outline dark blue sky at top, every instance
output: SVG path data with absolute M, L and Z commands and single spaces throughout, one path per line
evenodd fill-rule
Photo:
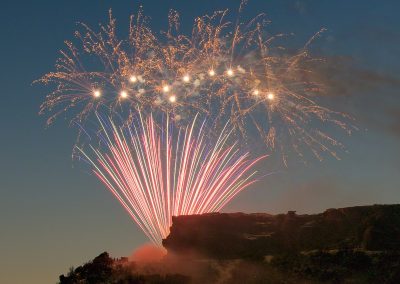
M 137 10 L 139 1 L 2 1 L 0 12 L 0 79 L 1 85 L 0 118 L 0 249 L 2 256 L 0 263 L 0 283 L 54 283 L 58 274 L 66 272 L 69 266 L 79 264 L 107 249 L 115 256 L 127 255 L 146 239 L 103 186 L 93 177 L 72 162 L 71 150 L 76 138 L 76 131 L 62 118 L 45 130 L 45 117 L 38 116 L 38 109 L 48 89 L 30 83 L 52 69 L 65 39 L 72 39 L 77 22 L 82 21 L 95 28 L 99 22 L 106 22 L 109 8 L 113 9 L 121 34 L 127 29 L 129 15 Z M 312 161 L 306 166 L 299 163 L 287 169 L 278 168 L 272 163 L 267 162 L 263 171 L 278 171 L 239 196 L 224 211 L 262 211 L 276 213 L 291 210 L 307 213 L 318 212 L 327 208 L 365 204 L 400 202 L 400 148 L 400 101 L 399 97 L 400 45 L 400 19 L 398 15 L 400 1 L 345 1 L 314 0 L 302 1 L 252 1 L 247 5 L 243 17 L 248 19 L 264 11 L 272 22 L 268 31 L 296 34 L 289 43 L 300 46 L 322 27 L 329 29 L 318 43 L 318 52 L 327 56 L 339 55 L 349 57 L 354 66 L 373 75 L 347 79 L 344 85 L 351 95 L 332 97 L 333 105 L 356 116 L 360 131 L 344 140 L 349 152 L 339 161 L 329 158 L 322 162 Z M 142 1 L 145 14 L 151 17 L 151 25 L 154 30 L 166 29 L 168 9 L 173 8 L 180 12 L 183 31 L 189 32 L 194 17 L 226 8 L 236 11 L 240 1 Z

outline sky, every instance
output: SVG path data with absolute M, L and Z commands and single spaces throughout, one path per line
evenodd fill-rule
M 150 16 L 152 29 L 159 30 L 166 27 L 168 10 L 172 8 L 180 12 L 183 29 L 189 29 L 194 17 L 227 8 L 234 10 L 238 7 L 239 1 L 180 1 L 160 0 L 136 1 L 86 0 L 32 1 L 4 0 L 0 12 L 0 80 L 1 84 L 0 121 L 0 283 L 55 283 L 60 275 L 105 251 L 115 257 L 126 256 L 147 240 L 118 203 L 97 179 L 72 162 L 71 153 L 76 137 L 76 129 L 69 127 L 67 120 L 60 119 L 49 128 L 44 127 L 46 117 L 37 115 L 39 107 L 49 89 L 31 83 L 52 69 L 65 39 L 72 39 L 78 21 L 84 22 L 94 27 L 107 20 L 109 7 L 113 9 L 118 25 L 125 30 L 130 16 L 142 3 L 146 15 Z M 342 137 L 348 150 L 339 160 L 328 158 L 321 162 L 311 161 L 306 165 L 296 162 L 288 168 L 281 168 L 271 161 L 266 160 L 261 170 L 273 173 L 242 193 L 225 208 L 224 212 L 258 212 L 281 213 L 294 209 L 299 213 L 317 213 L 329 208 L 373 204 L 391 204 L 400 202 L 400 100 L 399 95 L 400 75 L 400 19 L 398 15 L 399 1 L 347 0 L 292 0 L 252 0 L 247 6 L 243 16 L 250 18 L 264 11 L 272 22 L 270 26 L 272 32 L 294 33 L 295 41 L 306 42 L 312 35 L 323 27 L 327 29 L 319 44 L 320 52 L 331 58 L 346 58 L 345 69 L 337 74 L 328 74 L 331 84 L 332 104 L 354 116 L 360 130 L 349 137 Z

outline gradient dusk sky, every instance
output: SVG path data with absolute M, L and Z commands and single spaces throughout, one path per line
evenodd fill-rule
M 114 198 L 96 178 L 80 168 L 71 158 L 72 147 L 76 138 L 76 129 L 69 127 L 68 122 L 61 118 L 49 128 L 45 129 L 45 117 L 37 115 L 39 107 L 49 89 L 31 82 L 53 69 L 64 40 L 71 39 L 79 21 L 96 28 L 98 23 L 107 21 L 108 9 L 112 8 L 119 27 L 124 31 L 128 24 L 129 15 L 136 12 L 140 2 L 144 7 L 145 14 L 151 17 L 151 26 L 156 31 L 166 27 L 168 10 L 172 8 L 180 12 L 183 30 L 188 32 L 194 17 L 227 8 L 236 10 L 240 1 L 184 1 L 158 0 L 134 1 L 52 0 L 33 1 L 3 0 L 0 11 L 1 59 L 0 150 L 0 283 L 55 283 L 60 275 L 105 251 L 116 257 L 129 255 L 134 249 L 147 241 L 145 237 Z M 300 213 L 316 213 L 328 208 L 381 203 L 400 203 L 400 30 L 400 1 L 350 0 L 253 0 L 247 5 L 244 16 L 249 18 L 265 11 L 272 23 L 269 27 L 272 33 L 294 33 L 294 43 L 303 43 L 324 26 L 328 30 L 318 42 L 319 52 L 330 58 L 345 58 L 343 74 L 326 74 L 331 90 L 331 99 L 335 108 L 351 113 L 356 119 L 360 131 L 349 137 L 339 137 L 347 144 L 348 153 L 342 154 L 340 161 L 328 157 L 324 162 L 312 161 L 307 165 L 296 163 L 285 169 L 270 161 L 263 164 L 263 171 L 273 173 L 238 196 L 224 211 L 264 212 L 277 213 L 296 210 Z

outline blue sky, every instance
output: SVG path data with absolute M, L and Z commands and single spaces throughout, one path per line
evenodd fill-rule
M 137 11 L 138 1 L 6 1 L 2 2 L 0 13 L 1 48 L 0 57 L 1 86 L 0 121 L 1 132 L 0 147 L 0 249 L 2 256 L 0 263 L 0 283 L 55 283 L 59 274 L 67 272 L 70 266 L 80 264 L 107 250 L 115 257 L 129 254 L 146 239 L 111 195 L 95 178 L 76 166 L 71 159 L 71 152 L 77 133 L 62 118 L 49 128 L 45 129 L 45 117 L 38 116 L 38 109 L 48 89 L 30 83 L 52 69 L 64 40 L 71 39 L 78 20 L 94 27 L 108 19 L 108 9 L 112 8 L 122 32 L 127 27 L 129 15 Z M 306 165 L 299 163 L 287 169 L 278 168 L 273 162 L 265 162 L 262 170 L 277 171 L 237 197 L 224 211 L 267 212 L 276 213 L 296 210 L 301 213 L 317 213 L 327 208 L 367 204 L 400 202 L 400 126 L 399 72 L 400 68 L 400 19 L 398 15 L 399 1 L 347 1 L 343 0 L 271 1 L 249 1 L 244 16 L 249 18 L 264 11 L 271 21 L 271 32 L 295 33 L 295 41 L 304 42 L 323 26 L 328 29 L 319 45 L 320 52 L 329 56 L 342 56 L 349 59 L 350 65 L 358 72 L 342 74 L 344 79 L 332 88 L 344 94 L 336 93 L 332 96 L 334 106 L 351 113 L 357 120 L 360 131 L 344 139 L 348 152 L 342 155 L 340 161 L 329 158 L 322 162 L 313 161 Z M 194 17 L 220 9 L 237 9 L 238 1 L 149 1 L 141 1 L 155 31 L 166 27 L 168 9 L 176 9 L 181 15 L 183 29 L 190 27 Z

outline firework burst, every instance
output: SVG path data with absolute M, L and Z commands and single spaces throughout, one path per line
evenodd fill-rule
M 320 105 L 320 98 L 324 90 L 323 84 L 313 80 L 311 63 L 318 61 L 323 65 L 323 59 L 312 58 L 308 48 L 323 30 L 315 34 L 297 53 L 285 52 L 284 48 L 274 42 L 283 35 L 267 36 L 266 27 L 269 22 L 264 15 L 259 15 L 247 23 L 240 22 L 240 13 L 243 8 L 242 2 L 236 24 L 226 20 L 228 11 L 218 11 L 213 14 L 195 19 L 190 37 L 179 32 L 179 17 L 176 11 L 169 12 L 169 29 L 157 36 L 148 26 L 148 20 L 141 11 L 130 19 L 129 33 L 126 39 L 119 39 L 116 34 L 116 22 L 110 13 L 109 23 L 96 31 L 84 24 L 75 33 L 76 41 L 66 43 L 67 48 L 62 51 L 54 72 L 47 74 L 38 81 L 45 83 L 55 83 L 55 89 L 42 105 L 41 112 L 50 111 L 49 124 L 61 113 L 73 108 L 73 120 L 82 123 L 101 106 L 105 106 L 130 121 L 133 109 L 138 109 L 143 113 L 163 113 L 184 125 L 191 122 L 196 113 L 221 123 L 214 124 L 221 128 L 229 118 L 234 127 L 235 133 L 244 138 L 249 137 L 249 133 L 256 133 L 269 148 L 279 152 L 285 165 L 289 152 L 303 158 L 309 153 L 321 160 L 325 152 L 336 157 L 342 146 L 335 138 L 324 130 L 328 124 L 349 133 L 353 130 L 347 115 L 333 111 Z
M 101 127 L 100 138 L 100 147 L 90 146 L 91 151 L 85 151 L 79 148 L 80 155 L 91 164 L 94 173 L 107 187 L 149 238 L 156 244 L 161 245 L 161 240 L 168 235 L 172 220 L 172 216 L 195 214 L 218 211 L 241 191 L 255 181 L 253 167 L 262 157 L 255 159 L 249 159 L 249 153 L 240 154 L 236 142 L 229 146 L 227 142 L 231 134 L 226 125 L 214 144 L 208 143 L 205 135 L 204 124 L 198 124 L 196 119 L 184 129 L 177 130 L 168 118 L 161 129 L 156 123 L 151 115 L 145 119 L 140 116 L 137 123 L 133 123 L 128 127 L 118 127 L 111 119 L 103 119 L 98 116 Z

